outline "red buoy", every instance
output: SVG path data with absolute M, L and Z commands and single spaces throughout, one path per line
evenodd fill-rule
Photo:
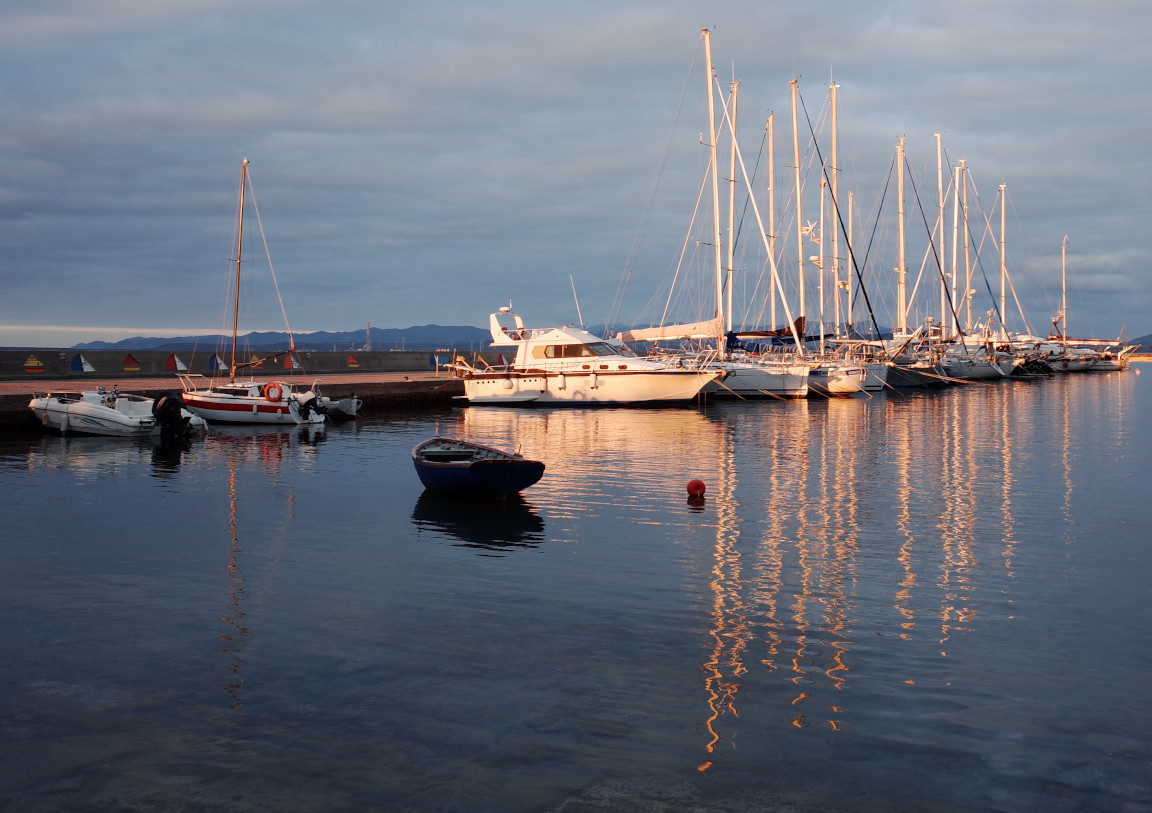
M 690 496 L 696 497 L 700 497 L 704 495 L 706 488 L 704 482 L 697 479 L 693 479 L 687 483 L 687 491 Z

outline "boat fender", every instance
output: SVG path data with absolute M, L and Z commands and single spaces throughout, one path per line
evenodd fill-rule
M 557 388 L 560 390 L 566 390 L 566 376 L 564 373 L 560 373 L 557 377 Z
M 593 372 L 590 377 L 590 388 L 594 389 L 598 389 L 598 377 L 597 373 Z
M 502 388 L 509 390 L 513 389 L 513 383 L 511 378 L 506 377 L 502 379 Z
M 270 402 L 276 402 L 280 401 L 283 393 L 282 388 L 279 384 L 274 383 L 270 383 L 263 386 L 262 395 Z

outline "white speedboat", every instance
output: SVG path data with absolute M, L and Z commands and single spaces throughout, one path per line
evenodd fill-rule
M 296 392 L 291 384 L 278 380 L 263 382 L 250 381 L 246 382 L 224 381 L 213 383 L 201 375 L 182 373 L 179 377 L 184 387 L 182 395 L 186 408 L 208 421 L 227 423 L 256 424 L 307 424 L 324 423 L 326 418 L 326 403 L 317 393 L 315 384 L 305 391 Z
M 71 393 L 51 393 L 35 396 L 28 405 L 45 428 L 64 434 L 78 434 L 125 437 L 149 437 L 189 431 L 202 431 L 207 428 L 203 419 L 187 410 L 178 393 L 166 393 L 158 399 L 106 390 L 103 386 L 94 390 Z
M 705 385 L 724 374 L 719 370 L 690 369 L 672 362 L 659 362 L 639 357 L 619 339 L 605 340 L 577 327 L 527 328 L 519 315 L 504 307 L 489 317 L 493 348 L 508 348 L 514 357 L 511 363 L 479 369 L 459 357 L 453 366 L 463 380 L 466 400 L 471 404 L 571 406 L 687 401 L 694 399 Z

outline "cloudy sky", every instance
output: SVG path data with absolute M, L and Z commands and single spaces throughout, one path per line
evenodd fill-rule
M 908 266 L 918 274 L 938 193 L 935 133 L 941 133 L 946 174 L 965 161 L 976 287 L 999 286 L 999 184 L 1006 184 L 1007 266 L 1032 331 L 1045 334 L 1061 302 L 1061 241 L 1068 235 L 1068 326 L 1074 336 L 1152 333 L 1147 259 L 1149 154 L 1152 6 L 1140 0 L 921 0 L 826 3 L 537 0 L 391 2 L 258 0 L 57 0 L 0 7 L 0 346 L 66 346 L 86 340 L 219 331 L 224 319 L 241 159 L 249 158 L 256 203 L 287 316 L 295 332 L 436 324 L 485 326 L 488 312 L 511 302 L 531 325 L 655 320 L 685 244 L 697 255 L 709 239 L 707 218 L 692 218 L 707 156 L 700 28 L 710 28 L 718 77 L 739 82 L 739 142 L 767 218 L 765 119 L 775 113 L 776 226 L 781 272 L 795 289 L 796 261 L 790 79 L 799 79 L 805 223 L 819 223 L 819 153 L 828 158 L 827 85 L 838 83 L 839 188 L 855 198 L 853 244 L 883 325 L 895 257 L 893 147 L 903 135 L 908 155 Z M 254 216 L 249 212 L 243 331 L 283 328 Z M 758 228 L 742 205 L 736 288 L 744 313 L 764 314 Z M 680 279 L 700 274 L 685 263 Z

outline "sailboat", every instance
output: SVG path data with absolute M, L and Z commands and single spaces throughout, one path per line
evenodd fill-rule
M 1128 356 L 1135 350 L 1135 346 L 1124 346 L 1124 342 L 1094 339 L 1069 339 L 1067 333 L 1067 297 L 1066 290 L 1067 268 L 1066 259 L 1068 240 L 1066 234 L 1061 247 L 1061 310 L 1053 320 L 1053 327 L 1046 342 L 1039 349 L 1048 353 L 1046 359 L 1054 371 L 1062 373 L 1093 371 L 1120 371 L 1128 368 L 1129 362 Z M 1054 335 L 1057 341 L 1052 341 Z
M 249 186 L 248 161 L 245 157 L 241 166 L 234 282 L 232 345 L 227 381 L 212 382 L 198 374 L 178 374 L 183 386 L 182 395 L 186 408 L 208 421 L 249 424 L 317 424 L 325 422 L 326 400 L 319 395 L 316 383 L 300 393 L 292 383 L 282 380 L 261 381 L 237 379 L 237 369 L 246 369 L 269 359 L 259 359 L 242 364 L 237 363 L 237 350 L 245 196 Z M 290 339 L 289 355 L 295 351 L 294 342 Z
M 720 219 L 716 116 L 713 86 L 714 76 L 709 29 L 700 30 L 704 41 L 710 152 L 709 169 L 712 197 L 712 237 L 715 290 L 715 317 L 703 321 L 621 331 L 616 338 L 623 342 L 652 342 L 673 340 L 715 343 L 714 349 L 674 354 L 675 361 L 687 367 L 720 373 L 715 379 L 706 384 L 702 393 L 712 396 L 803 398 L 808 392 L 809 365 L 802 361 L 790 361 L 768 356 L 754 356 L 738 349 L 739 341 L 729 342 L 731 307 L 726 307 L 722 292 L 725 286 Z M 738 149 L 735 138 L 734 110 L 725 114 L 732 135 L 733 170 Z M 726 288 L 731 292 L 731 256 Z M 758 219 L 759 212 L 755 199 L 751 203 Z M 799 348 L 799 338 L 793 325 L 792 332 Z

